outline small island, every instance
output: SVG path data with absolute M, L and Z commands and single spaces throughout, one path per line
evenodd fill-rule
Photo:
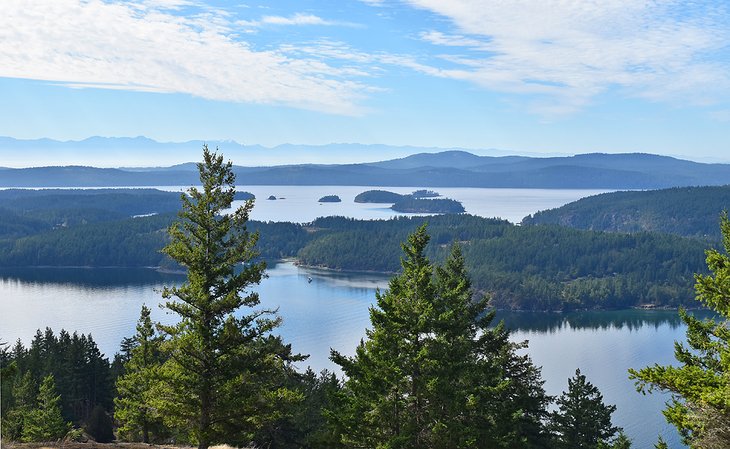
M 234 200 L 248 200 L 255 199 L 255 195 L 249 192 L 243 191 L 237 191 L 234 196 Z
M 318 202 L 323 203 L 336 203 L 341 202 L 341 200 L 339 196 L 335 195 L 328 195 L 321 197 L 318 201 Z
M 271 195 L 266 199 L 269 200 L 277 200 L 276 196 L 272 195 Z
M 385 203 L 392 204 L 397 202 L 403 199 L 405 195 L 398 194 L 393 192 L 381 190 L 371 190 L 360 193 L 356 196 L 354 200 L 357 203 Z
M 458 201 L 446 198 L 440 199 L 432 199 L 416 198 L 408 196 L 392 205 L 391 209 L 398 212 L 411 213 L 423 213 L 446 214 L 456 214 L 465 212 L 463 205 Z
M 413 192 L 410 196 L 414 198 L 433 198 L 440 197 L 441 195 L 435 191 L 422 189 L 423 190 L 417 190 Z

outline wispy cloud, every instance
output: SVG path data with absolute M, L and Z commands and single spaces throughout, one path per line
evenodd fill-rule
M 464 80 L 494 91 L 542 96 L 530 106 L 538 112 L 553 115 L 573 112 L 590 103 L 595 96 L 617 87 L 626 95 L 664 101 L 711 103 L 730 91 L 730 62 L 727 57 L 730 39 L 730 14 L 722 2 L 687 2 L 676 0 L 540 0 L 518 0 L 506 2 L 487 0 L 404 0 L 411 5 L 448 18 L 453 27 L 451 35 L 440 30 L 425 30 L 420 36 L 421 40 L 443 47 L 461 47 L 466 54 L 445 58 L 461 67 L 454 70 L 440 70 L 439 76 Z
M 213 100 L 266 104 L 277 104 L 338 114 L 358 114 L 363 111 L 357 104 L 369 89 L 347 72 L 316 58 L 293 58 L 278 50 L 260 51 L 238 37 L 236 24 L 226 12 L 185 0 L 150 0 L 105 2 L 100 0 L 3 0 L 3 12 L 0 16 L 0 77 L 42 80 L 77 88 L 94 88 L 166 93 L 182 93 Z M 274 25 L 322 24 L 323 20 L 312 15 L 295 15 L 287 18 L 271 16 L 263 19 Z
M 297 13 L 290 16 L 275 16 L 271 15 L 265 16 L 258 20 L 240 20 L 235 23 L 240 26 L 256 28 L 269 25 L 270 26 L 353 26 L 354 24 L 347 22 L 343 22 L 327 20 L 313 14 Z

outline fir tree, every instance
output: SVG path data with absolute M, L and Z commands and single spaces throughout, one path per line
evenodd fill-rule
M 22 441 L 31 442 L 53 441 L 58 440 L 66 434 L 70 428 L 70 424 L 64 420 L 61 412 L 60 403 L 61 397 L 56 392 L 55 382 L 52 375 L 48 375 L 43 380 L 39 388 L 39 392 L 37 398 L 36 407 L 28 413 L 25 419 L 22 431 Z
M 663 366 L 657 365 L 639 370 L 630 370 L 630 376 L 636 380 L 637 390 L 643 393 L 651 392 L 655 389 L 672 393 L 673 397 L 663 412 L 668 422 L 677 428 L 685 444 L 698 449 L 730 448 L 730 329 L 728 325 L 730 318 L 730 222 L 727 213 L 722 214 L 720 224 L 724 252 L 713 249 L 706 251 L 706 262 L 711 274 L 707 275 L 695 274 L 695 288 L 697 300 L 717 313 L 722 318 L 719 322 L 712 319 L 700 320 L 681 309 L 679 314 L 687 326 L 687 344 L 675 342 L 675 356 L 680 366 Z M 656 447 L 667 447 L 661 440 Z
M 542 422 L 549 399 L 544 392 L 538 371 L 526 357 L 516 357 L 515 350 L 521 346 L 508 342 L 509 333 L 501 325 L 490 327 L 495 314 L 487 312 L 487 298 L 473 301 L 473 294 L 460 249 L 456 245 L 445 264 L 435 270 L 424 254 L 429 238 L 423 225 L 403 245 L 402 273 L 392 279 L 386 292 L 376 294 L 377 306 L 370 309 L 372 329 L 367 331 L 367 339 L 357 347 L 355 357 L 345 357 L 333 350 L 332 359 L 341 366 L 347 377 L 340 398 L 340 408 L 330 415 L 342 430 L 344 444 L 355 447 L 443 448 L 481 447 L 485 448 L 542 447 L 546 443 Z
M 11 393 L 11 400 L 7 406 L 3 409 L 2 420 L 3 437 L 11 441 L 18 441 L 22 438 L 24 426 L 29 415 L 35 408 L 36 404 L 37 388 L 29 371 L 26 371 L 22 376 L 18 376 L 13 380 Z M 4 385 L 9 383 L 6 378 L 3 378 Z
M 559 409 L 551 414 L 551 426 L 555 436 L 555 447 L 569 449 L 595 449 L 606 446 L 620 429 L 612 425 L 611 415 L 616 409 L 616 405 L 604 405 L 602 395 L 596 386 L 587 381 L 585 376 L 577 369 L 574 377 L 568 380 L 568 390 L 559 397 L 556 402 Z
M 234 176 L 231 162 L 224 163 L 222 157 L 203 147 L 204 162 L 198 164 L 202 189 L 192 188 L 182 198 L 183 206 L 178 219 L 169 229 L 171 242 L 162 250 L 187 270 L 187 281 L 180 287 L 166 288 L 162 294 L 167 299 L 166 308 L 181 317 L 177 325 L 159 327 L 170 337 L 165 348 L 170 357 L 163 367 L 157 404 L 170 424 L 190 432 L 189 438 L 204 449 L 214 442 L 248 443 L 255 430 L 268 421 L 279 417 L 283 407 L 298 399 L 297 395 L 281 383 L 281 376 L 274 375 L 296 358 L 280 340 L 266 339 L 264 335 L 279 325 L 279 319 L 270 310 L 250 310 L 259 304 L 258 294 L 248 289 L 263 278 L 265 265 L 254 260 L 258 254 L 255 248 L 258 235 L 247 232 L 246 225 L 254 200 L 249 200 L 231 214 L 226 213 L 235 197 Z
M 146 443 L 155 440 L 164 433 L 162 418 L 153 406 L 152 390 L 155 385 L 160 379 L 160 370 L 163 360 L 161 349 L 163 338 L 157 333 L 150 317 L 150 310 L 143 304 L 136 328 L 136 333 L 131 342 L 125 339 L 124 343 L 129 354 L 128 359 L 124 365 L 124 374 L 118 378 L 116 385 L 117 393 L 115 400 L 115 418 L 120 423 L 119 434 L 125 440 L 136 441 L 140 439 Z

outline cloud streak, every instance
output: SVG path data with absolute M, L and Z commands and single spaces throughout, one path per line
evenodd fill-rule
M 461 48 L 465 55 L 447 55 L 444 59 L 459 67 L 439 71 L 438 76 L 467 81 L 493 91 L 539 96 L 530 106 L 537 112 L 552 115 L 571 113 L 584 107 L 598 95 L 618 87 L 625 95 L 660 101 L 689 102 L 700 104 L 711 103 L 720 96 L 726 97 L 730 84 L 730 66 L 726 58 L 730 36 L 730 22 L 727 8 L 713 3 L 664 0 L 540 0 L 493 1 L 489 0 L 404 0 L 410 5 L 433 12 L 448 19 L 455 29 L 451 35 L 437 30 L 422 31 L 420 39 L 443 48 Z
M 195 13 L 175 14 L 181 9 L 195 7 L 197 3 L 183 0 L 157 0 L 130 2 L 107 2 L 99 0 L 4 0 L 0 24 L 0 77 L 41 80 L 76 88 L 120 89 L 133 91 L 187 94 L 205 99 L 231 102 L 282 105 L 337 114 L 356 115 L 363 112 L 357 103 L 368 93 L 368 87 L 352 78 L 349 73 L 318 59 L 292 58 L 277 50 L 259 51 L 237 36 L 235 23 L 222 11 L 209 8 L 196 8 Z M 322 23 L 322 19 L 308 15 L 295 15 L 288 18 L 268 17 L 269 22 L 285 25 Z

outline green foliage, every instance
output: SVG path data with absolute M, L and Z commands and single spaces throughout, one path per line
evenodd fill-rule
M 503 326 L 489 327 L 495 314 L 486 312 L 487 300 L 472 301 L 472 292 L 460 251 L 456 246 L 444 266 L 435 270 L 424 252 L 430 237 L 422 225 L 403 245 L 402 273 L 392 278 L 387 291 L 376 293 L 377 306 L 370 309 L 372 329 L 367 330 L 367 339 L 357 347 L 355 357 L 346 357 L 333 350 L 331 359 L 341 366 L 347 377 L 336 410 L 328 415 L 342 432 L 342 441 L 350 447 L 447 448 L 474 447 L 496 448 L 505 447 L 543 447 L 546 442 L 541 422 L 548 402 L 537 370 L 526 357 L 516 356 L 515 351 L 521 346 L 509 342 L 508 333 Z
M 3 398 L 7 405 L 3 408 L 2 421 L 2 426 L 4 438 L 13 441 L 19 441 L 22 437 L 25 424 L 28 417 L 36 405 L 37 386 L 34 382 L 30 372 L 26 372 L 22 376 L 18 376 L 15 372 L 15 378 L 2 377 L 3 384 L 9 384 L 12 386 L 11 395 L 4 395 Z
M 458 201 L 451 199 L 443 198 L 435 199 L 406 196 L 401 199 L 391 206 L 391 209 L 398 212 L 413 213 L 433 213 L 438 214 L 442 213 L 451 214 L 457 214 L 465 212 L 463 205 Z
M 40 385 L 35 407 L 28 411 L 23 423 L 21 439 L 26 442 L 36 442 L 53 441 L 61 439 L 68 431 L 71 427 L 70 423 L 66 422 L 61 413 L 60 403 L 61 397 L 57 394 L 54 379 L 51 374 L 45 377 Z
M 265 265 L 253 261 L 258 255 L 255 248 L 257 235 L 247 232 L 246 225 L 254 201 L 248 201 L 231 214 L 223 214 L 230 207 L 235 195 L 234 177 L 230 162 L 224 164 L 222 156 L 210 152 L 204 147 L 204 161 L 198 165 L 202 190 L 192 188 L 182 198 L 183 206 L 178 219 L 169 227 L 170 241 L 163 251 L 187 270 L 187 280 L 181 287 L 165 288 L 163 297 L 170 299 L 165 306 L 180 317 L 179 324 L 159 327 L 169 336 L 164 348 L 169 357 L 161 369 L 161 382 L 157 383 L 154 403 L 170 427 L 187 430 L 189 439 L 203 449 L 216 442 L 248 443 L 256 430 L 279 417 L 286 406 L 299 399 L 299 395 L 282 384 L 283 373 L 291 362 L 300 359 L 279 339 L 265 336 L 281 322 L 272 311 L 251 309 L 259 304 L 258 294 L 247 289 L 262 279 Z
M 168 434 L 163 424 L 161 416 L 153 406 L 153 393 L 156 383 L 160 381 L 160 370 L 164 359 L 161 349 L 163 338 L 157 333 L 150 317 L 150 310 L 143 305 L 136 328 L 136 333 L 131 342 L 127 342 L 127 350 L 129 354 L 123 365 L 125 371 L 116 381 L 117 395 L 114 400 L 115 408 L 114 417 L 120 425 L 119 430 L 120 438 L 129 441 L 141 441 L 147 443 L 154 441 L 159 441 Z
M 113 426 L 114 426 L 113 420 L 106 410 L 102 407 L 97 405 L 92 411 L 91 415 L 87 423 L 86 428 L 87 432 L 93 437 L 96 442 L 101 443 L 108 443 L 114 440 Z
M 690 303 L 693 294 L 689 284 L 694 272 L 703 271 L 703 245 L 698 241 L 665 235 L 643 233 L 629 235 L 581 231 L 555 226 L 514 226 L 504 221 L 463 215 L 405 218 L 383 221 L 362 221 L 335 217 L 321 218 L 312 223 L 313 237 L 297 254 L 303 264 L 348 270 L 398 271 L 397 247 L 412 228 L 427 221 L 434 240 L 426 249 L 428 256 L 437 261 L 445 261 L 448 245 L 454 241 L 464 242 L 463 249 L 466 264 L 478 291 L 491 293 L 493 306 L 505 309 L 534 310 L 613 309 L 639 305 L 674 306 Z
M 649 231 L 666 233 L 715 241 L 719 241 L 721 236 L 715 222 L 717 217 L 730 203 L 730 186 L 701 186 L 664 189 L 659 190 L 612 192 L 583 198 L 558 208 L 539 212 L 523 219 L 523 225 L 542 224 L 557 224 L 579 229 L 620 232 L 644 232 Z
M 559 449 L 593 449 L 605 447 L 613 447 L 609 441 L 621 430 L 611 424 L 611 415 L 617 408 L 613 405 L 605 405 L 601 394 L 597 387 L 586 380 L 586 376 L 577 369 L 574 377 L 568 380 L 568 390 L 556 399 L 557 410 L 551 414 L 551 429 L 555 437 L 554 448 Z M 622 445 L 628 444 L 624 435 L 616 442 Z
M 61 407 L 64 418 L 77 423 L 84 422 L 89 416 L 94 406 L 98 404 L 108 409 L 112 407 L 113 387 L 109 362 L 100 352 L 92 337 L 75 333 L 71 335 L 62 329 L 57 337 L 50 328 L 46 328 L 45 332 L 37 331 L 27 350 L 18 340 L 9 355 L 10 361 L 17 374 L 14 382 L 28 375 L 33 385 L 38 386 L 48 374 L 53 376 L 57 390 L 61 396 Z M 12 410 L 13 398 L 10 398 Z
M 637 390 L 644 393 L 657 389 L 672 393 L 673 398 L 663 412 L 668 422 L 677 428 L 685 443 L 694 448 L 717 448 L 730 446 L 730 367 L 730 331 L 727 326 L 730 315 L 730 259 L 727 254 L 730 249 L 730 221 L 727 214 L 722 214 L 720 226 L 723 238 L 724 253 L 714 249 L 707 251 L 706 263 L 712 274 L 707 275 L 697 274 L 695 287 L 697 300 L 717 313 L 723 319 L 717 323 L 714 319 L 700 320 L 681 309 L 680 316 L 687 326 L 687 343 L 675 342 L 675 356 L 680 366 L 663 366 L 657 365 L 639 370 L 630 370 L 630 377 L 636 380 Z

